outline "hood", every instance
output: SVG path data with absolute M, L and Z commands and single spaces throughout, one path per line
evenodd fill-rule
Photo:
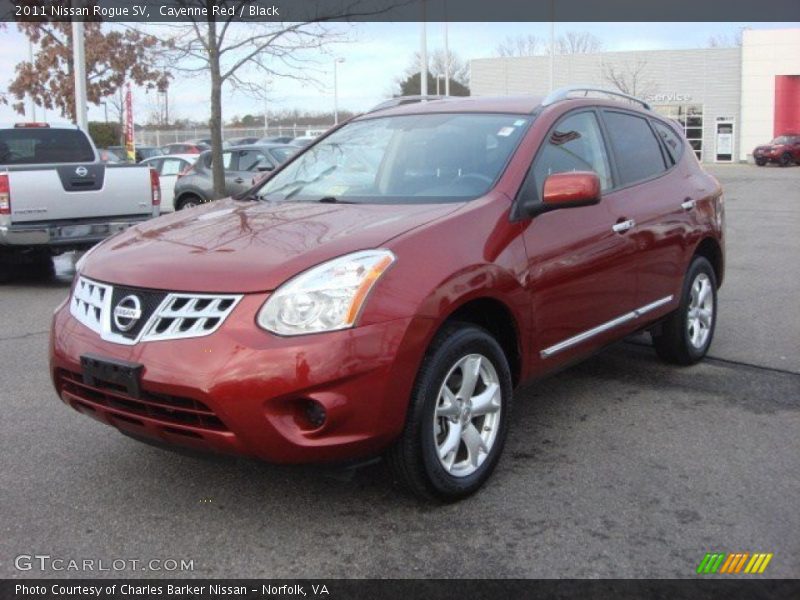
M 232 200 L 223 200 L 166 216 L 133 227 L 98 246 L 87 257 L 80 273 L 99 281 L 136 287 L 181 291 L 239 293 L 271 291 L 296 274 L 322 262 L 351 252 L 378 247 L 400 234 L 457 210 L 460 203 L 397 205 L 240 202 Z
M 784 148 L 784 144 L 766 144 L 755 147 L 755 151 L 765 151 L 780 150 Z

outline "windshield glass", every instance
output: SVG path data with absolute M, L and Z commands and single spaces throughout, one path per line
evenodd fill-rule
M 426 114 L 377 118 L 350 123 L 311 148 L 270 179 L 257 193 L 260 198 L 275 201 L 329 201 L 375 203 L 411 203 L 465 201 L 485 194 L 495 183 L 531 121 L 531 117 L 497 114 Z
M 787 144 L 791 143 L 791 140 L 789 136 L 779 136 L 772 140 L 771 144 L 776 145 Z

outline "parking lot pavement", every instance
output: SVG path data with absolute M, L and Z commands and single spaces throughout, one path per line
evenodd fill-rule
M 796 352 L 800 335 L 796 302 L 799 293 L 800 170 L 730 166 L 711 169 L 726 186 L 729 260 L 712 360 L 684 370 L 664 365 L 638 340 L 616 346 L 582 364 L 516 394 L 515 419 L 503 459 L 489 485 L 470 500 L 444 507 L 426 506 L 396 491 L 379 463 L 353 473 L 274 466 L 236 459 L 183 456 L 142 445 L 67 409 L 56 399 L 47 377 L 47 330 L 51 310 L 66 295 L 70 263 L 59 259 L 57 277 L 21 280 L 0 288 L 0 386 L 4 413 L 0 422 L 0 577 L 109 575 L 158 576 L 171 574 L 134 571 L 96 573 L 15 571 L 14 556 L 35 553 L 73 559 L 193 559 L 193 576 L 312 577 L 688 577 L 708 551 L 774 552 L 768 576 L 800 577 L 800 522 L 797 517 L 800 488 L 800 361 Z

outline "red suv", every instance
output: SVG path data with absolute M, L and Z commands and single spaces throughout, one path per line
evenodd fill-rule
M 759 146 L 754 149 L 753 155 L 755 163 L 759 166 L 763 166 L 770 162 L 774 162 L 784 167 L 788 166 L 793 162 L 800 164 L 800 134 L 785 134 L 775 138 L 768 144 Z
M 98 245 L 80 260 L 70 295 L 54 314 L 51 345 L 52 378 L 61 400 L 78 411 L 140 439 L 246 455 L 277 462 L 347 461 L 383 453 L 398 479 L 420 496 L 452 501 L 478 490 L 497 465 L 510 423 L 513 390 L 521 384 L 556 371 L 635 331 L 650 330 L 659 356 L 684 366 L 702 359 L 711 344 L 717 313 L 717 290 L 723 278 L 723 196 L 718 182 L 703 171 L 679 130 L 635 99 L 618 101 L 568 88 L 545 98 L 463 98 L 411 103 L 376 110 L 345 123 L 294 157 L 245 196 L 205 205 L 138 225 Z

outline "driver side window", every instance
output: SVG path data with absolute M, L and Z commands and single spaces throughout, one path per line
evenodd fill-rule
M 533 169 L 537 192 L 541 198 L 545 178 L 551 174 L 574 171 L 594 171 L 599 177 L 602 191 L 606 191 L 612 187 L 612 181 L 608 158 L 600 129 L 595 114 L 591 112 L 581 112 L 569 116 L 557 124 L 549 134 L 541 151 L 537 157 Z

